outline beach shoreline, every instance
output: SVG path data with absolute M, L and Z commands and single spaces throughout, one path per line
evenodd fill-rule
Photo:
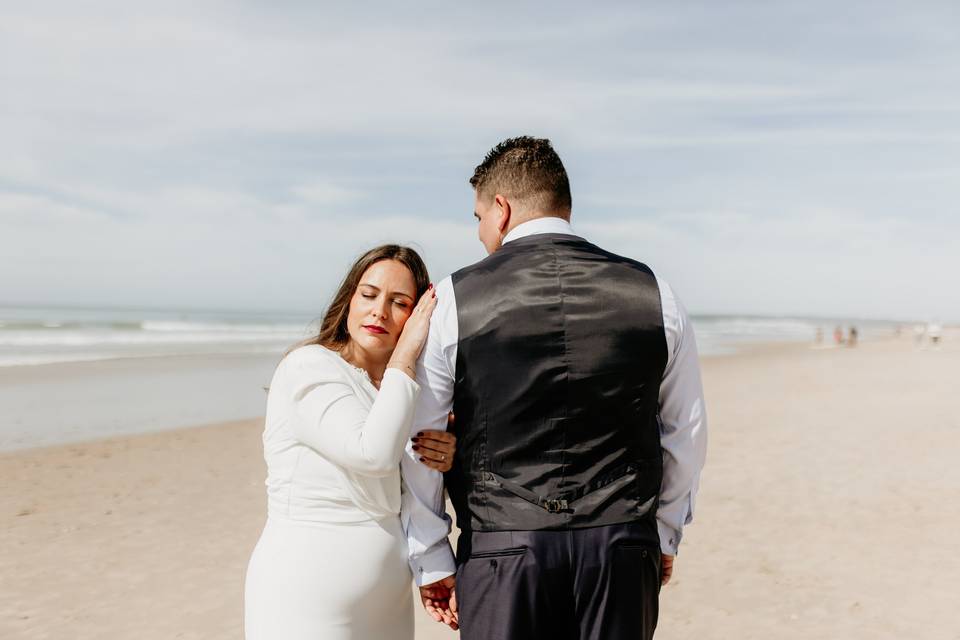
M 0 401 L 4 423 L 0 432 L 0 454 L 63 445 L 72 445 L 112 438 L 190 428 L 201 428 L 207 425 L 262 418 L 269 381 L 283 352 L 258 353 L 172 354 L 124 357 L 0 367 Z M 795 341 L 739 342 L 726 351 L 701 355 L 702 360 L 734 358 L 756 354 L 790 353 L 797 350 L 847 348 L 833 343 L 818 345 Z M 881 342 L 894 339 L 890 337 L 875 337 L 870 342 Z

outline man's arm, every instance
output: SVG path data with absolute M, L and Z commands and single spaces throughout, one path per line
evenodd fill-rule
M 698 356 L 694 333 L 686 311 L 666 283 L 659 281 L 668 351 L 668 361 L 661 384 L 659 397 L 663 459 L 663 475 L 657 519 L 662 553 L 671 556 L 676 555 L 685 525 L 692 521 L 700 475 L 705 459 L 707 440 L 707 424 Z
M 400 463 L 404 486 L 401 508 L 401 521 L 408 540 L 410 566 L 418 586 L 432 584 L 455 573 L 456 565 L 447 537 L 451 526 L 450 518 L 445 513 L 442 473 L 423 465 L 409 443 Z M 447 277 L 437 285 L 437 306 L 433 314 L 426 344 L 417 363 L 417 380 L 422 387 L 413 420 L 412 436 L 424 429 L 445 430 L 452 406 L 458 326 L 452 281 Z

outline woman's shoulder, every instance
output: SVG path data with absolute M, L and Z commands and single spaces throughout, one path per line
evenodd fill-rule
M 290 369 L 298 369 L 343 371 L 342 360 L 338 352 L 317 344 L 310 344 L 297 347 L 287 354 L 281 362 L 281 366 Z
M 292 394 L 294 398 L 298 397 L 312 389 L 328 384 L 341 384 L 350 380 L 350 376 L 340 355 L 336 352 L 319 345 L 305 345 L 296 348 L 285 356 L 276 369 L 271 387 L 282 395 Z

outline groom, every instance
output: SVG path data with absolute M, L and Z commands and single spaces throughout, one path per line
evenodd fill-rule
M 548 140 L 521 136 L 503 141 L 491 150 L 472 176 L 479 236 L 490 256 L 445 278 L 437 287 L 438 304 L 417 373 L 422 389 L 414 425 L 419 429 L 443 428 L 452 409 L 459 446 L 446 485 L 461 529 L 455 562 L 446 538 L 451 524 L 445 513 L 441 475 L 416 462 L 418 442 L 402 462 L 405 482 L 401 517 L 408 536 L 411 566 L 429 613 L 455 627 L 459 623 L 464 640 L 501 638 L 614 639 L 652 638 L 657 621 L 659 588 L 669 580 L 684 524 L 690 523 L 706 445 L 706 422 L 695 339 L 686 313 L 668 285 L 643 264 L 601 249 L 576 234 L 570 224 L 571 200 L 567 171 Z

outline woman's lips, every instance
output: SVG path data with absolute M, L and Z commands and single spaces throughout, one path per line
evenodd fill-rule
M 380 335 L 386 334 L 388 333 L 384 328 L 373 325 L 364 325 L 362 328 L 373 334 Z

